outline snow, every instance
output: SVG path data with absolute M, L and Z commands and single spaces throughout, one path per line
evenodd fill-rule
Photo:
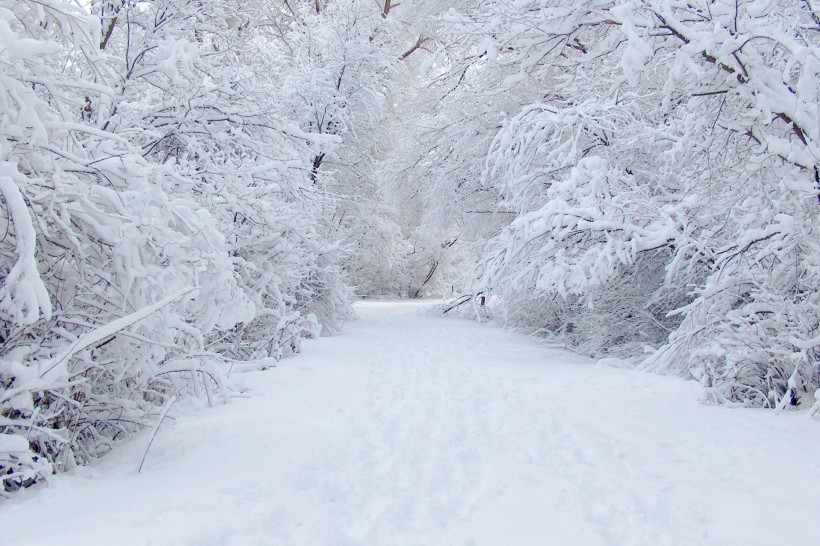
M 699 384 L 605 365 L 486 324 L 430 317 L 420 303 L 369 302 L 356 305 L 359 319 L 338 336 L 306 342 L 303 354 L 267 371 L 233 375 L 251 391 L 227 405 L 207 409 L 179 402 L 161 427 L 138 474 L 151 431 L 122 446 L 96 466 L 54 477 L 49 487 L 23 492 L 1 506 L 0 525 L 3 545 L 75 544 L 80 545 L 493 545 L 506 544 L 649 545 L 820 544 L 820 525 L 816 524 L 816 493 L 820 488 L 820 439 L 816 422 L 805 414 L 698 406 Z

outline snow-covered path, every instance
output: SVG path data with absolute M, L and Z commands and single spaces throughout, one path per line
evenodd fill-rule
M 768 412 L 698 406 L 697 385 L 683 380 L 600 366 L 570 353 L 539 346 L 535 340 L 468 321 L 435 319 L 421 314 L 418 303 L 363 303 L 356 308 L 360 318 L 341 335 L 308 343 L 304 354 L 273 370 L 241 376 L 254 395 L 213 409 L 184 408 L 179 418 L 161 428 L 140 475 L 135 472 L 148 438 L 138 437 L 85 475 L 59 476 L 51 487 L 0 505 L 0 544 L 143 545 L 511 545 L 820 544 L 817 502 L 820 489 L 820 425 L 803 414 L 776 415 Z

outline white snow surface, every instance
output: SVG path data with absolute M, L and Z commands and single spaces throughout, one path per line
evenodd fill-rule
M 356 305 L 359 319 L 338 336 L 307 342 L 303 354 L 267 371 L 240 375 L 252 395 L 209 410 L 190 404 L 175 408 L 176 419 L 163 422 L 140 473 L 135 472 L 149 439 L 148 432 L 121 447 L 95 467 L 56 477 L 51 485 L 0 504 L 0 541 L 4 546 L 54 544 L 91 545 L 656 545 L 820 544 L 816 497 L 820 487 L 820 427 L 805 414 L 699 406 L 699 385 L 679 379 L 605 366 L 562 350 L 545 347 L 535 339 L 469 321 L 439 319 L 423 314 L 425 303 L 369 302 Z

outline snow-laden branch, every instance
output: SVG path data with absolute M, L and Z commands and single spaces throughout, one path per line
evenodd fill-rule
M 61 353 L 49 361 L 40 364 L 39 379 L 43 378 L 77 353 L 110 337 L 147 317 L 173 302 L 194 291 L 198 287 L 186 287 L 153 304 L 146 306 L 135 312 L 90 331 L 82 335 L 70 346 Z
M 0 166 L 0 193 L 6 206 L 15 234 L 17 259 L 5 276 L 0 292 L 0 311 L 5 319 L 21 325 L 31 325 L 42 318 L 49 319 L 52 313 L 52 305 L 45 285 L 38 270 L 36 255 L 36 243 L 37 237 L 28 208 L 21 192 L 15 180 L 21 178 L 14 165 L 4 161 Z

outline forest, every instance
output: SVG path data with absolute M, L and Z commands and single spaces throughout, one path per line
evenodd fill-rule
M 673 374 L 699 382 L 703 404 L 820 412 L 820 13 L 810 0 L 352 0 L 3 0 L 0 4 L 0 468 L 2 497 L 101 458 L 121 441 L 156 423 L 177 399 L 196 396 L 218 405 L 235 391 L 231 375 L 269 368 L 300 351 L 304 339 L 337 334 L 354 315 L 350 303 L 360 298 L 440 298 L 448 315 L 490 316 L 509 328 L 559 342 L 575 352 L 651 372 Z

